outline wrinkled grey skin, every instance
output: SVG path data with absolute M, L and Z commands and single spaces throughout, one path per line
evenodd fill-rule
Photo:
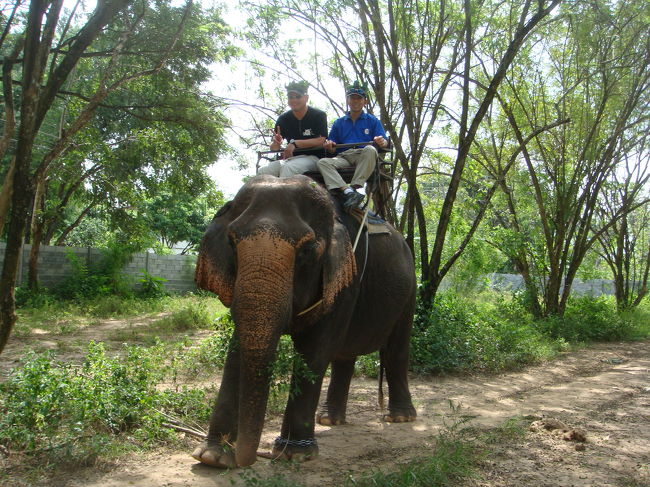
M 294 374 L 292 384 L 299 393 L 288 400 L 280 437 L 293 440 L 310 440 L 314 438 L 314 424 L 336 425 L 345 423 L 347 395 L 357 356 L 380 350 L 390 393 L 388 413 L 383 420 L 395 422 L 413 421 L 416 415 L 408 387 L 407 373 L 410 333 L 415 302 L 416 283 L 412 255 L 401 235 L 393 229 L 390 234 L 370 236 L 367 263 L 360 283 L 360 276 L 366 256 L 365 233 L 361 238 L 355 256 L 352 246 L 356 224 L 349 215 L 338 215 L 327 191 L 303 175 L 283 180 L 269 176 L 258 176 L 246 183 L 233 200 L 217 213 L 203 239 L 196 270 L 196 280 L 199 287 L 214 292 L 232 312 L 235 328 L 218 397 L 213 410 L 207 440 L 192 455 L 207 465 L 226 468 L 242 467 L 254 464 L 261 435 L 269 390 L 269 372 L 281 334 L 290 334 L 295 347 L 316 377 L 315 381 Z M 273 454 L 287 459 L 304 460 L 318 456 L 318 445 L 309 442 L 274 448 Z M 323 375 L 331 362 L 333 369 L 326 399 L 316 415 Z M 321 300 L 320 304 L 300 316 L 299 314 Z

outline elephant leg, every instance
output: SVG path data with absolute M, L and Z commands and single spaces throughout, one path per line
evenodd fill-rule
M 404 313 L 403 319 L 391 335 L 387 343 L 380 352 L 385 369 L 389 392 L 388 414 L 384 415 L 383 420 L 389 422 L 410 422 L 415 420 L 417 415 L 411 399 L 408 383 L 409 346 L 412 312 Z
M 346 411 L 349 388 L 354 371 L 355 359 L 343 361 L 336 361 L 332 362 L 332 369 L 330 382 L 325 403 L 321 405 L 317 418 L 319 424 L 328 426 L 341 425 L 346 423 Z
M 206 440 L 193 451 L 192 456 L 197 460 L 207 465 L 222 468 L 236 468 L 234 443 L 237 437 L 239 385 L 240 361 L 240 355 L 234 339 L 231 339 L 219 393 L 212 411 L 208 433 Z
M 325 342 L 321 335 L 317 336 L 294 338 L 294 345 L 297 352 L 301 354 L 310 372 L 305 373 L 304 368 L 294 369 L 291 384 L 291 391 L 285 412 L 280 436 L 275 441 L 272 453 L 274 457 L 284 459 L 296 461 L 304 461 L 316 458 L 319 452 L 317 443 L 314 436 L 315 424 L 315 414 L 319 399 L 323 378 L 329 362 L 329 352 L 321 347 L 315 352 L 314 348 Z

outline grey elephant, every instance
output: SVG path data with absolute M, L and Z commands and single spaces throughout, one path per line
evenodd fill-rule
M 408 386 L 409 341 L 415 304 L 416 283 L 412 255 L 403 237 L 391 227 L 389 233 L 364 237 L 354 254 L 351 241 L 359 225 L 350 215 L 340 213 L 328 192 L 305 175 L 281 180 L 270 176 L 258 176 L 246 183 L 233 200 L 220 209 L 204 234 L 196 269 L 196 281 L 199 287 L 214 292 L 231 311 L 235 326 L 218 396 L 211 416 L 207 440 L 194 451 L 193 457 L 207 465 L 226 468 L 243 467 L 254 463 L 262 432 L 269 390 L 269 373 L 281 334 L 288 334 L 313 375 L 293 374 L 292 390 L 299 392 L 288 399 L 280 435 L 275 441 L 272 454 L 286 459 L 305 460 L 319 455 L 314 433 L 315 421 L 325 425 L 345 424 L 347 397 L 356 357 L 379 349 L 389 389 L 388 411 L 383 420 L 391 422 L 414 421 L 416 416 Z M 324 374 L 331 363 L 331 378 L 326 399 L 316 414 Z

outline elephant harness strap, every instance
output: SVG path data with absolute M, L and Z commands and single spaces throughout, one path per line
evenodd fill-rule
M 354 254 L 362 232 L 370 209 L 368 204 L 367 204 L 364 212 L 363 217 L 354 241 L 353 250 L 352 248 Z M 297 314 L 298 317 L 302 316 L 311 311 L 323 303 L 323 297 L 313 304 L 307 308 Z M 366 234 L 366 250 L 365 255 L 364 264 L 361 275 L 360 280 L 361 281 L 365 272 L 365 268 L 367 263 L 368 249 L 368 237 Z M 368 202 L 372 201 L 372 193 L 368 193 Z

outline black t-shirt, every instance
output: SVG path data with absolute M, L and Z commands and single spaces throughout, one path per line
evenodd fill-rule
M 326 113 L 318 109 L 314 108 L 308 106 L 305 116 L 300 120 L 297 119 L 291 110 L 288 111 L 279 116 L 276 123 L 276 130 L 279 125 L 281 135 L 288 141 L 292 139 L 300 140 L 314 138 L 322 136 L 327 138 L 327 124 Z M 305 154 L 314 155 L 320 158 L 325 157 L 325 152 L 321 147 L 308 150 L 301 150 L 295 155 Z

